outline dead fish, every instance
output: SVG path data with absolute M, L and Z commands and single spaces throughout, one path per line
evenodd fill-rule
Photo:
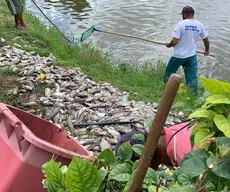
M 74 127 L 72 121 L 73 117 L 72 116 L 68 116 L 67 123 L 69 128 L 74 129 Z
M 37 104 L 37 102 L 29 102 L 27 103 L 21 103 L 21 105 L 26 106 L 36 106 Z
M 122 133 L 127 133 L 132 131 L 131 127 L 129 126 L 131 125 L 117 125 L 116 127 L 116 124 L 114 128 L 118 131 Z
M 89 145 L 100 142 L 101 138 L 102 137 L 99 137 L 95 139 L 96 138 L 93 138 L 89 139 L 91 138 L 87 139 L 79 139 L 79 137 L 75 137 L 74 139 L 80 143 L 80 144 L 85 146 L 88 145 Z
M 101 149 L 101 151 L 105 151 L 103 150 L 108 149 L 112 150 L 111 144 L 109 143 L 107 139 L 103 137 L 101 140 L 101 141 L 99 145 Z
M 55 118 L 55 116 L 59 113 L 60 109 L 61 108 L 54 108 L 50 114 L 49 116 L 49 120 Z
M 120 139 L 121 138 L 121 134 L 117 131 L 113 129 L 108 129 L 107 132 L 112 135 L 115 139 Z
M 108 140 L 110 144 L 117 144 L 118 142 L 118 140 L 114 138 L 109 138 L 109 140 Z
M 28 91 L 33 91 L 33 87 L 31 87 L 27 85 L 23 85 L 22 88 L 23 89 L 27 90 Z
M 52 93 L 51 89 L 50 88 L 46 88 L 45 91 L 45 97 L 49 97 L 47 98 L 51 97 Z
M 19 90 L 17 86 L 15 89 L 14 87 L 12 94 L 16 96 L 19 94 Z

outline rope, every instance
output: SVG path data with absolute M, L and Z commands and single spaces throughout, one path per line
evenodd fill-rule
M 70 43 L 72 42 L 59 30 L 59 29 L 46 15 L 37 4 L 34 0 L 31 0 L 34 4 L 39 10 L 46 18 L 57 30 L 59 32 L 60 32 L 63 37 Z

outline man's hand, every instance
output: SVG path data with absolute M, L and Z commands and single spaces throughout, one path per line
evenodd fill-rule
M 166 43 L 166 47 L 170 48 L 175 46 L 175 44 L 176 46 L 179 41 L 179 39 L 175 38 L 174 36 L 170 43 Z
M 206 56 L 210 55 L 209 54 L 209 51 L 204 51 L 203 55 L 204 54 Z
M 171 48 L 171 43 L 166 43 L 166 47 L 169 48 Z
M 203 42 L 205 47 L 204 55 L 207 56 L 209 55 L 209 49 L 210 45 L 208 37 L 207 36 L 204 40 L 203 38 Z

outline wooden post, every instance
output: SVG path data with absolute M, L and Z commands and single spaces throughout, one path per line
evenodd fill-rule
M 171 75 L 167 84 L 163 95 L 157 112 L 147 138 L 139 163 L 134 175 L 131 185 L 129 189 L 129 192 L 140 192 L 141 186 L 149 166 L 156 148 L 158 143 L 158 141 L 161 135 L 162 130 L 164 126 L 170 110 L 178 89 L 181 81 L 181 77 L 176 74 L 172 74 L 174 75 Z

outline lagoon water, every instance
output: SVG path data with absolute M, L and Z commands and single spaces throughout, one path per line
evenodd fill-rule
M 217 79 L 230 81 L 230 21 L 229 14 L 230 4 L 229 0 L 204 0 L 200 1 L 184 0 L 169 0 L 165 1 L 161 0 L 154 1 L 150 0 L 117 0 L 113 1 L 105 0 L 38 0 L 36 2 L 43 11 L 59 28 L 64 33 L 77 41 L 80 37 L 82 33 L 93 25 L 97 28 L 115 32 L 138 36 L 152 40 L 159 41 L 164 43 L 171 40 L 171 33 L 177 22 L 181 21 L 181 17 L 179 14 L 184 6 L 189 5 L 193 6 L 196 12 L 195 18 L 204 24 L 208 31 L 211 45 L 211 51 L 216 57 L 206 57 L 198 53 L 199 67 L 199 74 L 204 77 L 209 77 Z M 125 37 L 119 37 L 114 35 L 110 35 L 98 32 L 94 32 L 86 41 L 101 49 L 104 52 L 108 53 L 115 62 L 131 62 L 137 65 L 142 65 L 147 62 L 154 63 L 160 59 L 167 62 L 171 55 L 173 50 L 169 49 L 164 46 Z M 27 0 L 26 5 L 28 10 L 40 18 L 45 24 L 49 25 L 47 20 L 34 5 L 31 1 Z M 202 40 L 198 40 L 198 50 L 204 50 Z

